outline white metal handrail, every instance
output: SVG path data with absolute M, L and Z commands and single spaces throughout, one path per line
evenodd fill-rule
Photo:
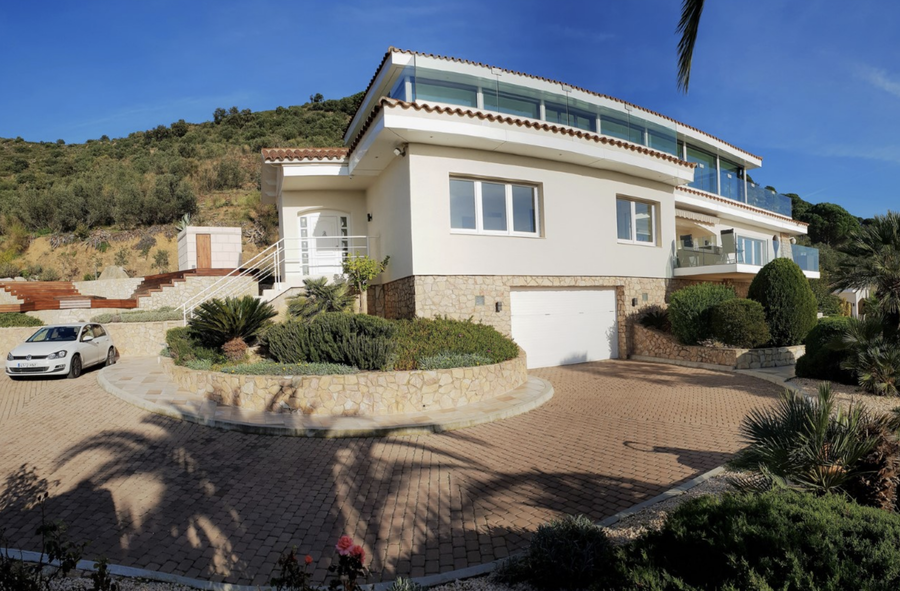
M 302 277 L 324 275 L 326 269 L 334 269 L 338 274 L 342 273 L 343 262 L 347 256 L 368 255 L 370 250 L 369 236 L 315 236 L 317 237 L 282 238 L 255 256 L 188 299 L 180 306 L 185 324 L 192 315 L 194 310 L 204 301 L 214 298 L 229 297 L 245 288 L 237 280 L 243 277 L 272 275 L 275 285 L 281 284 L 286 274 Z
M 202 302 L 212 298 L 233 295 L 238 288 L 236 279 L 253 275 L 260 275 L 270 271 L 277 282 L 279 282 L 281 270 L 280 265 L 284 243 L 282 238 L 268 247 L 226 275 L 211 284 L 192 297 L 187 299 L 179 308 L 183 313 L 183 319 L 186 324 L 194 309 Z

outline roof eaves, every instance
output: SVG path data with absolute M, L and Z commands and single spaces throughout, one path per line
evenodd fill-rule
M 695 168 L 696 164 L 685 161 L 675 156 L 637 144 L 567 126 L 556 125 L 535 120 L 512 117 L 485 111 L 468 109 L 460 107 L 449 107 L 424 103 L 411 103 L 394 99 L 383 97 L 370 114 L 350 146 L 351 154 L 379 112 L 385 108 L 400 108 L 406 110 L 410 109 L 432 113 L 447 114 L 493 122 L 499 122 L 516 126 L 542 130 L 596 142 L 621 148 L 651 156 L 689 168 Z
M 737 201 L 706 192 L 682 186 L 676 188 L 681 191 L 724 203 L 756 213 L 766 215 L 784 221 L 789 221 L 801 226 L 808 226 L 808 223 L 796 220 L 791 217 L 780 214 Z

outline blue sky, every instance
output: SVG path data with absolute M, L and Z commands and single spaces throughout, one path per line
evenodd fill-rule
M 464 58 L 556 79 L 627 100 L 693 125 L 764 158 L 763 169 L 751 173 L 755 180 L 814 201 L 838 202 L 859 217 L 900 208 L 896 186 L 900 168 L 900 3 L 863 0 L 852 3 L 825 0 L 809 2 L 709 0 L 702 20 L 689 95 L 678 94 L 675 82 L 676 27 L 680 1 L 646 0 L 585 2 L 512 0 L 417 2 L 195 0 L 189 1 L 48 1 L 39 3 L 3 2 L 0 8 L 0 135 L 31 140 L 79 142 L 105 134 L 113 138 L 182 119 L 193 122 L 209 120 L 215 108 L 235 106 L 259 110 L 304 103 L 313 92 L 335 99 L 364 89 L 388 45 Z

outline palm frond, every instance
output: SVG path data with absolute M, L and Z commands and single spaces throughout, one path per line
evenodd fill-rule
M 676 31 L 681 35 L 678 45 L 678 72 L 677 85 L 679 90 L 684 93 L 688 92 L 690 80 L 693 53 L 699 30 L 699 24 L 704 5 L 704 0 L 683 0 L 680 20 Z

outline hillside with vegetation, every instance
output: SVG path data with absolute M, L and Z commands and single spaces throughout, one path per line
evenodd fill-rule
M 221 108 L 214 110 L 212 122 L 189 123 L 182 120 L 113 140 L 106 136 L 80 144 L 66 145 L 64 141 L 31 143 L 20 138 L 0 140 L 0 277 L 19 275 L 79 280 L 111 264 L 124 266 L 134 274 L 161 272 L 177 268 L 174 224 L 189 214 L 193 225 L 242 225 L 248 249 L 268 244 L 276 233 L 277 215 L 272 207 L 260 205 L 260 149 L 266 147 L 316 147 L 341 145 L 343 132 L 361 99 L 361 94 L 330 101 L 317 94 L 306 104 L 259 112 Z
M 273 207 L 260 205 L 260 149 L 266 147 L 321 147 L 342 145 L 342 134 L 362 98 L 362 93 L 332 101 L 315 94 L 306 104 L 256 112 L 235 107 L 215 109 L 211 121 L 200 123 L 177 122 L 113 139 L 107 137 L 67 146 L 64 141 L 34 143 L 19 139 L 0 139 L 0 278 L 18 275 L 48 279 L 78 280 L 93 277 L 109 264 L 124 267 L 134 276 L 170 271 L 177 267 L 176 224 L 187 214 L 194 225 L 238 225 L 244 228 L 245 255 L 252 256 L 258 248 L 269 245 L 277 235 L 277 215 Z M 795 219 L 810 223 L 809 236 L 800 242 L 820 247 L 824 280 L 836 263 L 836 250 L 850 232 L 868 221 L 857 218 L 836 204 L 813 204 L 790 192 Z

